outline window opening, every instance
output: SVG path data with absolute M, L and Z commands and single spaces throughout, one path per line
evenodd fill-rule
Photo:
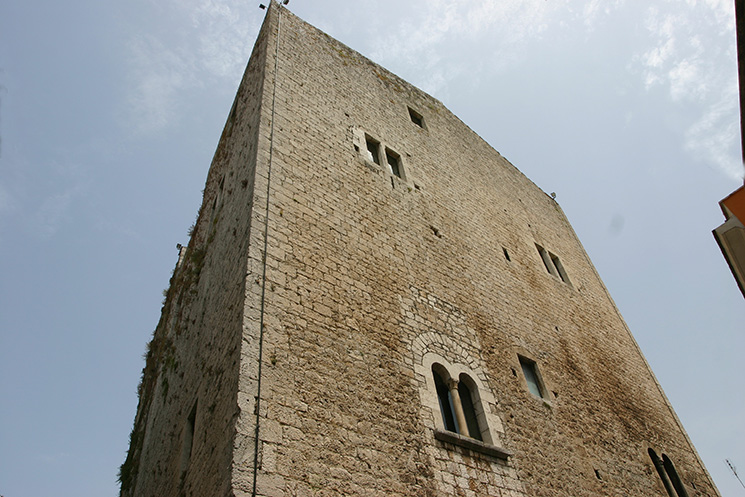
M 191 456 L 192 452 L 195 427 L 197 404 L 196 400 L 195 403 L 187 418 L 186 424 L 184 428 L 184 433 L 182 442 L 181 461 L 181 470 L 182 476 L 186 472 Z
M 539 378 L 535 362 L 521 356 L 519 356 L 519 360 L 529 391 L 534 395 L 540 398 L 544 397 L 543 391 L 541 387 Z
M 469 436 L 480 441 L 483 441 L 473 401 L 472 393 L 466 382 L 462 378 L 458 383 L 458 391 L 465 418 Z
M 424 125 L 423 116 L 411 108 L 409 107 L 408 109 L 411 121 L 418 126 L 424 129 Z
M 552 262 L 556 269 L 561 280 L 566 283 L 569 283 L 569 280 L 559 259 L 557 255 L 551 254 L 550 255 Z
M 678 497 L 688 497 L 688 494 L 674 466 L 672 462 L 667 455 L 663 454 L 662 456 L 663 466 L 676 492 Z
M 387 163 L 391 173 L 400 178 L 401 176 L 400 160 L 400 156 L 394 152 L 387 148 L 385 150 Z
M 380 165 L 380 160 L 379 149 L 380 143 L 375 140 L 366 134 L 367 158 L 376 164 Z
M 552 253 L 547 251 L 541 246 L 536 244 L 536 247 L 547 271 L 552 275 L 558 278 L 565 283 L 572 285 L 565 270 L 564 269 L 559 257 Z
M 456 425 L 455 416 L 452 399 L 450 391 L 445 382 L 445 381 L 437 371 L 434 365 L 432 370 L 435 382 L 438 398 L 439 405 L 444 425 L 446 430 L 457 433 L 459 432 Z
M 676 497 L 675 493 L 669 480 L 663 462 L 652 448 L 648 448 L 648 453 L 658 474 L 665 489 L 669 497 Z
M 432 371 L 436 388 L 440 410 L 445 430 L 483 442 L 484 438 L 482 434 L 485 427 L 484 413 L 475 383 L 464 373 L 457 379 L 452 378 L 444 367 L 438 364 L 432 364 Z
M 542 246 L 536 245 L 536 247 L 542 260 L 547 271 L 551 274 L 556 275 L 554 267 L 553 269 L 553 264 L 547 252 Z
M 218 190 L 214 199 L 212 208 L 213 212 L 213 218 L 216 217 L 217 211 L 219 206 L 221 206 L 221 200 L 224 187 L 225 177 L 223 176 L 220 181 Z

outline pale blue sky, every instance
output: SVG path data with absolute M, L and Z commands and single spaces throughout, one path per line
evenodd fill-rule
M 133 0 L 126 2 L 92 0 L 0 2 L 0 496 L 117 496 L 116 472 L 123 461 L 137 403 L 136 392 L 146 344 L 158 320 L 162 296 L 181 243 L 198 210 L 207 170 L 264 13 L 256 3 L 233 0 Z M 733 5 L 731 0 L 655 0 L 393 1 L 291 0 L 291 11 L 435 96 L 546 192 L 554 192 L 600 273 L 724 497 L 745 495 L 723 462 L 727 457 L 745 473 L 745 365 L 745 303 L 710 232 L 723 221 L 717 202 L 743 183 L 740 156 Z

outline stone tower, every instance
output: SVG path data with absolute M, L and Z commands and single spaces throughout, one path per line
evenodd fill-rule
M 436 100 L 272 3 L 259 35 L 209 171 L 202 205 L 187 248 L 182 249 L 146 360 L 129 452 L 120 474 L 122 496 L 547 496 L 718 496 L 717 490 L 559 205 Z

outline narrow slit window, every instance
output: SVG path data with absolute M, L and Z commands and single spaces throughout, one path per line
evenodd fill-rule
M 544 397 L 543 391 L 538 374 L 536 364 L 535 362 L 520 356 L 519 359 L 522 371 L 526 381 L 529 391 L 534 395 L 540 398 Z
M 676 497 L 675 493 L 666 472 L 666 469 L 663 462 L 652 448 L 649 448 L 648 451 L 649 456 L 652 461 L 654 466 L 663 485 L 669 497 Z
M 196 401 L 187 418 L 183 434 L 181 452 L 181 459 L 180 463 L 182 478 L 188 468 L 193 449 L 193 444 L 195 431 L 197 403 Z
M 424 128 L 424 123 L 423 116 L 419 113 L 409 107 L 408 109 L 411 121 L 418 126 L 422 128 Z
M 570 284 L 568 277 L 558 256 L 554 255 L 555 254 L 550 254 L 552 262 L 558 273 L 559 278 L 565 283 Z
M 554 274 L 555 270 L 553 267 L 553 264 L 547 251 L 543 247 L 536 245 L 538 251 L 542 261 L 546 269 L 550 274 Z
M 401 170 L 400 160 L 400 156 L 391 150 L 386 148 L 385 152 L 388 166 L 391 173 L 398 177 L 402 177 Z
M 369 136 L 366 136 L 367 158 L 376 164 L 380 165 L 380 154 L 379 150 L 380 146 L 380 143 Z
M 546 250 L 536 243 L 536 248 L 547 271 L 552 275 L 558 278 L 563 282 L 571 286 L 571 283 L 565 270 L 558 256 Z
M 663 466 L 678 497 L 688 497 L 688 493 L 683 484 L 673 463 L 666 454 L 662 455 Z

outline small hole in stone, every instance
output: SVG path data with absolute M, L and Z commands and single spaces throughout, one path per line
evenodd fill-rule
M 511 369 L 513 376 L 517 377 L 517 373 L 515 369 L 513 368 L 511 368 Z
M 595 474 L 595 475 L 598 480 L 602 480 L 601 476 L 599 472 L 600 471 L 596 469 L 594 470 Z

